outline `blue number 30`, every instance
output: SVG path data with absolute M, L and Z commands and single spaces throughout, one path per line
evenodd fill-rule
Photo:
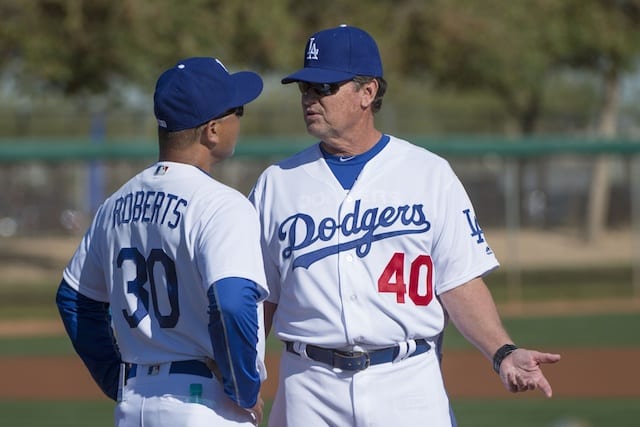
M 154 313 L 161 328 L 174 328 L 179 320 L 179 305 L 177 276 L 174 261 L 161 249 L 153 249 L 146 260 L 137 248 L 122 248 L 119 253 L 117 259 L 117 265 L 120 269 L 125 261 L 130 261 L 134 263 L 136 270 L 136 277 L 132 280 L 128 281 L 126 285 L 126 292 L 135 295 L 137 299 L 136 310 L 130 315 L 125 308 L 121 311 L 131 328 L 137 327 L 141 320 L 149 314 L 149 292 L 143 287 L 149 280 Z M 156 263 L 160 263 L 164 269 L 170 311 L 169 315 L 164 315 L 159 311 L 157 294 L 158 290 L 155 278 L 154 269 Z

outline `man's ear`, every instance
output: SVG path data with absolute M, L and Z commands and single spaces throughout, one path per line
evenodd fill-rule
M 373 79 L 369 82 L 368 82 L 362 86 L 362 91 L 363 95 L 362 106 L 365 108 L 372 104 L 375 99 L 377 92 L 379 87 L 376 79 Z
M 200 137 L 200 143 L 207 147 L 208 149 L 212 149 L 217 145 L 218 141 L 218 137 L 217 128 L 218 124 L 216 120 L 211 120 L 206 123 L 203 127 Z

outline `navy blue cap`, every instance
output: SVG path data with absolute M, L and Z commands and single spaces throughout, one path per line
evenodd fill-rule
M 304 56 L 304 68 L 284 78 L 281 82 L 285 84 L 300 81 L 315 83 L 334 83 L 352 79 L 357 75 L 373 77 L 383 77 L 382 63 L 376 42 L 368 33 L 359 28 L 345 25 L 340 25 L 339 27 L 323 30 L 312 35 L 306 44 Z
M 154 96 L 154 111 L 159 127 L 171 131 L 178 131 L 197 127 L 233 108 L 245 105 L 258 97 L 263 90 L 263 82 L 260 76 L 254 72 L 244 71 L 230 74 L 222 63 L 218 59 L 207 57 L 195 57 L 181 60 L 173 67 L 162 73 L 156 84 Z

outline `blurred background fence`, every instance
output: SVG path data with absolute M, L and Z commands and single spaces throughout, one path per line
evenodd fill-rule
M 505 295 L 516 301 L 530 288 L 549 294 L 561 283 L 575 283 L 573 297 L 589 287 L 597 297 L 640 298 L 639 164 L 640 126 L 640 0 L 487 0 L 375 1 L 333 0 L 324 5 L 334 13 L 318 13 L 317 3 L 280 0 L 249 2 L 195 0 L 140 2 L 125 0 L 8 0 L 0 2 L 0 13 L 5 19 L 0 31 L 0 247 L 6 256 L 0 260 L 1 276 L 8 277 L 10 260 L 33 264 L 24 254 L 12 254 L 15 239 L 54 237 L 76 242 L 104 197 L 156 158 L 155 123 L 152 108 L 153 87 L 159 73 L 187 56 L 216 56 L 233 72 L 249 68 L 264 76 L 264 93 L 248 106 L 236 155 L 214 169 L 215 177 L 246 194 L 260 172 L 269 164 L 311 143 L 301 119 L 297 87 L 280 85 L 280 78 L 301 66 L 306 38 L 317 30 L 343 24 L 359 26 L 371 33 L 379 44 L 388 89 L 376 122 L 379 129 L 429 148 L 449 160 L 467 188 L 489 240 L 503 265 L 494 282 L 505 282 Z M 564 277 L 560 270 L 574 269 Z
M 622 269 L 624 273 L 605 272 L 607 282 L 620 281 L 620 297 L 640 299 L 640 143 L 632 140 L 594 140 L 564 137 L 543 137 L 512 139 L 504 137 L 410 137 L 411 141 L 447 158 L 467 189 L 475 205 L 478 217 L 504 268 L 507 298 L 515 302 L 522 299 L 523 273 L 530 269 L 563 268 L 584 269 L 586 276 L 594 269 Z M 23 237 L 66 236 L 79 240 L 99 204 L 113 191 L 141 169 L 155 161 L 158 147 L 152 138 L 106 138 L 102 132 L 95 132 L 89 138 L 0 138 L 0 181 L 4 184 L 0 197 L 0 238 Z M 241 138 L 234 157 L 220 164 L 213 172 L 217 179 L 247 194 L 257 177 L 268 165 L 313 143 L 308 137 L 266 137 L 248 136 Z M 589 229 L 590 202 L 597 163 L 605 159 L 609 176 L 603 228 L 595 236 Z
M 468 189 L 484 227 L 534 227 L 544 229 L 571 229 L 588 240 L 587 209 L 596 161 L 605 157 L 609 165 L 609 192 L 605 223 L 606 228 L 632 230 L 638 219 L 638 208 L 640 143 L 628 140 L 608 141 L 547 137 L 520 139 L 471 137 L 408 137 L 411 141 L 447 158 Z M 153 140 L 126 138 L 99 139 L 83 138 L 0 138 L 0 178 L 4 185 L 0 200 L 0 236 L 75 233 L 85 228 L 87 220 L 106 196 L 147 165 L 157 160 L 157 148 Z M 258 175 L 265 167 L 310 145 L 313 141 L 305 137 L 253 137 L 242 138 L 233 157 L 218 166 L 213 172 L 215 177 L 247 194 Z M 77 223 L 70 219 L 75 216 Z

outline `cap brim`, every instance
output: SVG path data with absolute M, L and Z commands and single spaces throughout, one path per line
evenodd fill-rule
M 285 84 L 301 81 L 313 83 L 335 83 L 353 79 L 355 74 L 346 72 L 317 68 L 304 68 L 282 79 L 280 83 Z
M 261 93 L 263 89 L 263 82 L 260 76 L 254 72 L 246 71 L 241 71 L 230 75 L 233 81 L 234 81 L 236 92 L 228 108 L 238 107 L 249 103 L 257 98 Z

